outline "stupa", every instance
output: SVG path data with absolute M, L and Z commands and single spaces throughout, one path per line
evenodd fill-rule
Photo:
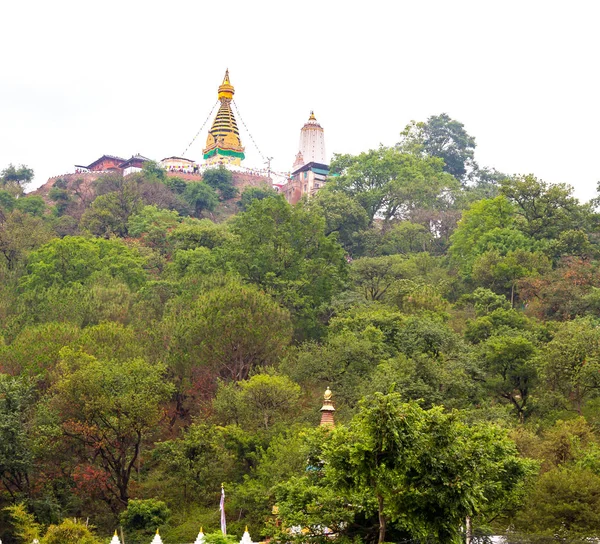
M 163 544 L 163 542 L 159 534 L 159 530 L 157 528 L 156 533 L 152 541 L 151 540 L 151 544 Z
M 226 72 L 222 85 L 218 88 L 218 98 L 221 104 L 208 135 L 206 142 L 206 147 L 203 151 L 203 157 L 206 164 L 230 164 L 238 166 L 245 157 L 244 152 L 244 147 L 242 146 L 236 120 L 231 108 L 231 104 L 235 90 L 230 82 L 228 69 Z
M 117 534 L 117 531 L 115 530 L 114 534 L 110 542 L 110 544 L 121 544 L 120 540 Z
M 240 544 L 253 544 L 253 543 L 249 534 L 248 528 L 246 525 L 242 538 L 240 542 Z
M 200 530 L 200 531 L 194 543 L 195 544 L 204 544 L 205 540 L 202 526 Z
M 320 425 L 323 426 L 332 427 L 335 425 L 334 421 L 334 417 L 335 407 L 334 407 L 331 399 L 333 394 L 328 386 L 325 392 L 323 400 L 323 404 L 320 410 L 321 414 L 321 420 Z

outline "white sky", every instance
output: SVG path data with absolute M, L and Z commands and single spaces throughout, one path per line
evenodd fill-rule
M 154 159 L 181 154 L 200 127 L 216 100 L 217 89 L 228 66 L 241 114 L 265 156 L 272 156 L 275 170 L 289 170 L 297 152 L 299 132 L 312 108 L 325 131 L 327 152 L 357 153 L 379 145 L 393 145 L 406 123 L 444 112 L 462 122 L 477 142 L 476 160 L 508 173 L 533 173 L 546 181 L 571 183 L 582 200 L 593 196 L 600 173 L 598 157 L 600 118 L 599 97 L 600 1 L 382 0 L 224 1 L 132 1 L 0 0 L 0 170 L 10 163 L 32 166 L 39 186 L 50 176 L 74 171 L 73 164 L 87 164 L 106 153 L 128 158 L 137 152 Z M 262 166 L 260 157 L 241 126 L 247 154 L 246 166 Z M 186 156 L 200 161 L 208 125 Z

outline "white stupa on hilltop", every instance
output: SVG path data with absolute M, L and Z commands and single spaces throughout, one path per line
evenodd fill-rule
M 250 536 L 248 531 L 248 527 L 246 526 L 245 530 L 241 539 L 240 544 L 253 544 L 253 543 Z
M 157 529 L 156 533 L 152 541 L 151 540 L 151 544 L 163 544 L 163 542 L 159 534 L 159 530 Z
M 194 543 L 195 544 L 204 544 L 205 540 L 202 526 L 200 530 L 200 531 Z
M 117 532 L 115 529 L 114 535 L 111 540 L 110 543 L 111 544 L 121 544 L 120 540 L 117 534 Z

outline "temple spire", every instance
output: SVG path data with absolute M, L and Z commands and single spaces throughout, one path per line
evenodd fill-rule
M 229 164 L 240 165 L 242 160 L 245 158 L 244 151 L 240 138 L 236 120 L 231 108 L 231 103 L 236 90 L 231 84 L 228 69 L 227 69 L 222 83 L 218 89 L 218 98 L 220 102 L 220 106 L 211 128 L 207 137 L 206 147 L 203 151 L 203 156 L 207 164 Z
M 308 119 L 300 131 L 299 150 L 299 154 L 296 155 L 296 159 L 293 166 L 293 172 L 307 164 L 316 163 L 326 165 L 326 159 L 324 130 L 317 120 L 313 110 L 311 110 Z M 303 158 L 299 162 L 299 157 Z
M 331 400 L 332 396 L 332 392 L 328 386 L 324 394 L 323 400 L 323 404 L 320 410 L 321 414 L 321 420 L 320 425 L 323 426 L 331 427 L 335 426 L 334 419 L 334 415 L 335 409 Z

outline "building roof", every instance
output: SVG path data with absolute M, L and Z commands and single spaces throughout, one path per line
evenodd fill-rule
M 91 169 L 94 165 L 95 165 L 106 159 L 109 159 L 122 162 L 126 160 L 122 158 L 117 156 L 109 155 L 102 155 L 101 157 L 94 161 L 85 168 Z
M 309 162 L 296 170 L 292 172 L 292 175 L 305 171 L 311 170 L 317 173 L 325 175 L 329 175 L 329 165 L 313 162 Z
M 151 160 L 151 159 L 145 157 L 138 154 L 136 154 L 136 155 L 125 161 L 119 166 L 122 168 L 126 168 L 132 164 L 136 162 L 147 162 Z
M 191 159 L 175 156 L 170 156 L 172 157 L 167 157 L 161 160 L 161 162 L 163 162 L 169 160 L 175 160 L 184 161 L 192 163 L 195 162 Z

